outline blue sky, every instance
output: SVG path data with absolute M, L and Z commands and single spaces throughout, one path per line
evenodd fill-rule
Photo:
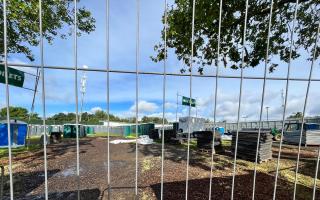
M 111 0 L 110 35 L 110 68 L 118 70 L 135 70 L 136 6 L 134 0 Z M 78 66 L 86 65 L 93 68 L 106 68 L 105 17 L 105 2 L 94 0 L 89 1 L 81 0 L 79 6 L 84 6 L 91 11 L 96 20 L 96 30 L 89 35 L 83 35 L 78 38 Z M 155 63 L 150 60 L 150 56 L 155 54 L 153 48 L 160 40 L 160 32 L 162 28 L 161 18 L 164 8 L 164 2 L 160 0 L 141 0 L 140 70 L 152 72 L 163 72 L 163 63 Z M 74 84 L 74 71 L 46 70 L 46 100 L 47 116 L 59 112 L 75 112 Z M 110 73 L 110 104 L 111 112 L 122 117 L 134 116 L 135 100 L 135 75 Z M 162 76 L 140 75 L 139 80 L 139 116 L 162 116 Z M 218 120 L 236 121 L 239 89 L 239 80 L 233 79 L 220 79 L 218 94 Z M 88 72 L 87 91 L 85 98 L 84 110 L 92 112 L 98 109 L 106 109 L 106 73 Z M 73 66 L 73 37 L 64 40 L 56 39 L 52 45 L 45 44 L 44 51 L 45 64 L 52 66 Z M 213 108 L 213 98 L 215 78 L 193 78 L 193 97 L 197 97 L 198 107 L 198 116 L 212 118 Z M 248 116 L 249 120 L 257 120 L 259 115 L 262 86 L 262 80 L 244 80 L 244 86 L 241 116 Z M 176 93 L 187 96 L 189 95 L 189 78 L 168 76 L 167 81 L 166 116 L 170 120 L 175 120 L 176 98 Z M 281 89 L 285 89 L 285 81 L 267 81 L 265 106 L 270 106 L 269 115 L 271 119 L 281 119 Z M 306 82 L 291 81 L 289 89 L 288 114 L 302 110 L 306 86 Z M 32 92 L 10 86 L 10 101 L 11 105 L 31 108 Z M 311 64 L 304 56 L 292 62 L 292 77 L 307 78 Z M 314 81 L 311 85 L 310 96 L 307 111 L 307 115 L 315 115 L 320 113 L 320 104 L 317 100 L 320 96 L 318 91 L 319 83 Z M 182 65 L 176 58 L 174 52 L 170 49 L 168 60 L 168 72 L 178 72 Z M 287 63 L 280 63 L 278 69 L 267 76 L 280 77 L 286 77 Z M 263 63 L 254 69 L 248 68 L 243 72 L 248 76 L 263 76 Z M 30 63 L 23 54 L 11 54 L 9 60 L 18 63 Z M 5 107 L 5 87 L 0 85 L 0 107 Z M 220 73 L 228 75 L 239 75 L 240 71 L 222 68 Z M 41 93 L 39 93 L 36 100 L 35 112 L 41 113 Z M 316 61 L 313 77 L 320 79 L 319 60 Z M 32 87 L 35 79 L 27 74 L 25 86 Z M 37 59 L 32 63 L 39 64 L 39 47 L 31 47 Z M 188 108 L 179 105 L 179 116 L 186 116 Z M 215 73 L 215 67 L 209 66 L 205 70 L 206 75 Z M 22 70 L 34 73 L 34 69 L 23 68 Z M 279 61 L 278 57 L 273 57 L 272 60 Z M 192 115 L 196 113 L 193 108 Z M 83 72 L 79 72 L 80 78 Z

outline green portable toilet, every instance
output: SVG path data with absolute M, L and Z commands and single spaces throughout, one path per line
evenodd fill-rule
M 131 127 L 129 126 L 123 126 L 124 132 L 123 134 L 125 138 L 126 137 L 129 136 L 131 133 Z
M 76 124 L 64 124 L 63 129 L 64 130 L 63 133 L 63 137 L 66 138 L 76 138 Z M 85 137 L 86 135 L 85 131 L 85 127 L 83 125 L 79 124 L 78 125 L 79 133 L 79 137 Z
M 149 135 L 150 131 L 154 129 L 155 127 L 156 126 L 152 123 L 148 123 L 144 124 L 140 124 L 139 127 L 139 135 Z
M 136 135 L 136 125 L 132 125 L 130 126 L 131 130 L 130 129 L 131 133 L 130 134 L 134 136 Z M 138 131 L 137 129 L 138 135 L 138 136 L 141 135 L 141 127 L 142 126 L 138 125 Z
M 86 126 L 85 128 L 86 134 L 90 135 L 94 134 L 94 128 L 90 126 Z

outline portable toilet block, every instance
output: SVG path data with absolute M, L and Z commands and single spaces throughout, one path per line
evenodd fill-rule
M 14 147 L 24 146 L 27 134 L 28 126 L 27 128 L 27 123 L 20 121 L 15 120 L 11 120 L 10 123 L 10 129 L 11 135 L 10 133 L 11 142 L 11 146 Z M 7 121 L 1 121 L 0 124 L 0 148 L 3 147 L 8 147 L 8 128 Z

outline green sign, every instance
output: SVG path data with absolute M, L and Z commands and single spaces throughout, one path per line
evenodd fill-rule
M 196 100 L 195 99 L 191 99 L 191 103 L 190 100 L 190 98 L 186 97 L 183 96 L 182 99 L 182 105 L 190 106 L 190 102 L 192 107 L 196 107 Z
M 11 85 L 19 87 L 23 87 L 24 81 L 24 72 L 18 70 L 13 68 L 8 67 L 8 84 Z M 5 85 L 5 69 L 4 65 L 0 65 L 0 83 L 4 83 Z

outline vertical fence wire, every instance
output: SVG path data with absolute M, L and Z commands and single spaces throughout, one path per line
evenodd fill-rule
M 6 97 L 6 108 L 7 114 L 6 112 L 7 120 L 8 142 L 9 165 L 8 171 L 9 170 L 10 190 L 10 199 L 13 200 L 13 181 L 12 162 L 12 157 L 11 140 L 11 136 L 10 117 L 10 108 L 9 110 L 10 104 L 10 95 L 9 91 L 8 72 L 8 64 L 7 45 L 7 4 L 6 0 L 3 0 L 3 13 L 4 35 L 4 39 L 3 37 L 4 43 L 4 59 L 5 73 L 5 77 Z
M 189 117 L 188 122 L 188 132 L 187 151 L 187 158 L 186 177 L 186 182 L 185 199 L 187 200 L 188 198 L 188 191 L 189 175 L 189 171 L 190 153 L 190 135 L 191 129 L 190 125 L 191 119 L 191 114 L 192 96 L 192 73 L 194 49 L 194 37 L 195 11 L 195 0 L 193 0 L 192 7 L 192 27 L 191 46 L 190 65 L 190 70 L 189 93 L 190 94 L 188 116 Z
M 167 0 L 164 0 L 165 7 L 164 14 L 164 54 L 163 73 L 163 102 L 162 125 L 162 135 L 161 133 L 162 138 L 162 142 L 161 159 L 161 195 L 160 199 L 163 200 L 163 190 L 164 172 L 164 155 L 165 157 L 164 150 L 164 138 L 165 130 L 164 126 L 165 122 L 165 113 L 166 95 L 166 77 L 167 53 Z
M 213 137 L 212 147 L 211 158 L 211 167 L 210 172 L 209 191 L 209 200 L 211 200 L 212 194 L 212 188 L 213 170 L 214 156 L 215 150 L 214 143 L 215 145 L 216 126 L 216 117 L 217 103 L 218 97 L 217 99 L 218 93 L 218 84 L 219 70 L 219 66 L 220 48 L 221 25 L 222 15 L 222 6 L 223 0 L 220 0 L 219 9 L 218 35 L 217 48 L 217 56 L 215 64 L 216 64 L 216 71 L 215 88 L 214 107 L 213 116 L 214 114 L 213 132 L 214 130 Z
M 234 188 L 235 182 L 236 168 L 237 162 L 236 164 L 237 156 L 238 141 L 239 129 L 240 122 L 241 104 L 242 99 L 243 81 L 243 70 L 245 63 L 244 56 L 245 52 L 246 38 L 247 20 L 248 12 L 248 0 L 246 0 L 245 17 L 244 27 L 243 38 L 242 56 L 241 67 L 241 72 L 240 85 L 239 98 L 238 105 L 237 122 L 237 126 L 236 137 L 234 155 L 234 161 L 233 172 L 232 183 L 231 196 L 231 200 L 235 199 L 234 198 Z
M 302 141 L 302 137 L 304 130 L 305 117 L 306 109 L 308 101 L 309 93 L 311 83 L 312 73 L 313 75 L 314 62 L 316 58 L 317 53 L 316 48 L 317 50 L 317 44 L 319 32 L 320 24 L 319 22 L 318 32 L 317 30 L 315 44 L 314 49 L 312 61 L 308 80 L 307 89 L 305 96 L 304 104 L 303 106 L 302 121 L 300 134 L 299 141 L 298 153 L 295 172 L 294 190 L 293 199 L 295 200 L 296 198 L 296 193 L 298 177 L 299 164 L 300 160 L 301 145 Z
M 288 96 L 289 82 L 291 70 L 291 66 L 292 52 L 294 36 L 295 23 L 297 16 L 297 12 L 299 1 L 300 0 L 296 0 L 295 12 L 294 13 L 294 18 L 292 22 L 292 26 L 290 36 L 290 44 L 289 57 L 287 73 L 286 86 L 285 96 L 285 100 L 283 108 L 282 123 L 281 135 L 278 153 L 277 163 L 274 188 L 273 196 L 273 200 L 277 199 L 276 198 L 276 193 L 279 173 L 280 163 L 281 153 L 283 141 L 283 137 L 285 122 L 286 113 Z
M 136 150 L 135 155 L 136 159 L 135 180 L 135 197 L 137 200 L 138 196 L 138 150 L 139 152 L 138 145 L 138 122 L 139 102 L 139 65 L 140 60 L 139 58 L 140 54 L 139 50 L 140 52 L 140 0 L 136 0 L 136 18 L 137 22 L 136 27 L 136 103 L 135 118 L 136 125 L 135 123 L 136 128 L 135 132 L 136 136 Z
M 267 45 L 265 61 L 264 74 L 263 84 L 262 93 L 261 103 L 259 120 L 259 124 L 257 142 L 256 151 L 254 168 L 253 187 L 252 200 L 256 199 L 255 198 L 256 181 L 257 167 L 258 158 L 258 154 L 260 143 L 261 131 L 261 127 L 263 111 L 265 97 L 266 83 L 267 69 L 268 67 L 269 51 L 270 37 L 272 21 L 273 4 L 273 0 L 271 0 L 270 5 L 270 10 L 268 28 L 267 41 Z
M 43 137 L 44 163 L 44 167 L 45 187 L 45 199 L 48 200 L 48 186 L 47 167 L 47 141 L 46 122 L 46 108 L 45 91 L 44 64 L 44 58 L 43 39 L 43 29 L 42 24 L 43 26 L 42 19 L 42 0 L 39 0 L 39 24 L 40 44 L 40 60 L 41 66 L 42 94 L 42 100 L 43 120 L 43 127 L 44 133 Z
M 318 148 L 318 153 L 316 165 L 316 169 L 315 174 L 313 186 L 313 195 L 312 200 L 315 200 L 316 192 L 317 183 L 318 173 L 319 168 L 320 152 L 320 145 Z
M 74 55 L 75 75 L 75 90 L 76 118 L 76 160 L 77 158 L 76 162 L 77 184 L 77 199 L 80 200 L 80 163 L 79 147 L 79 121 L 78 117 L 79 113 L 78 108 L 78 71 L 77 46 L 77 4 L 77 0 L 74 0 Z
M 107 124 L 107 183 L 108 195 L 108 199 L 112 198 L 111 197 L 111 190 L 110 173 L 111 175 L 110 168 L 110 115 L 110 71 L 110 34 L 110 0 L 107 0 L 106 3 L 106 55 L 107 75 L 107 121 L 108 119 Z

